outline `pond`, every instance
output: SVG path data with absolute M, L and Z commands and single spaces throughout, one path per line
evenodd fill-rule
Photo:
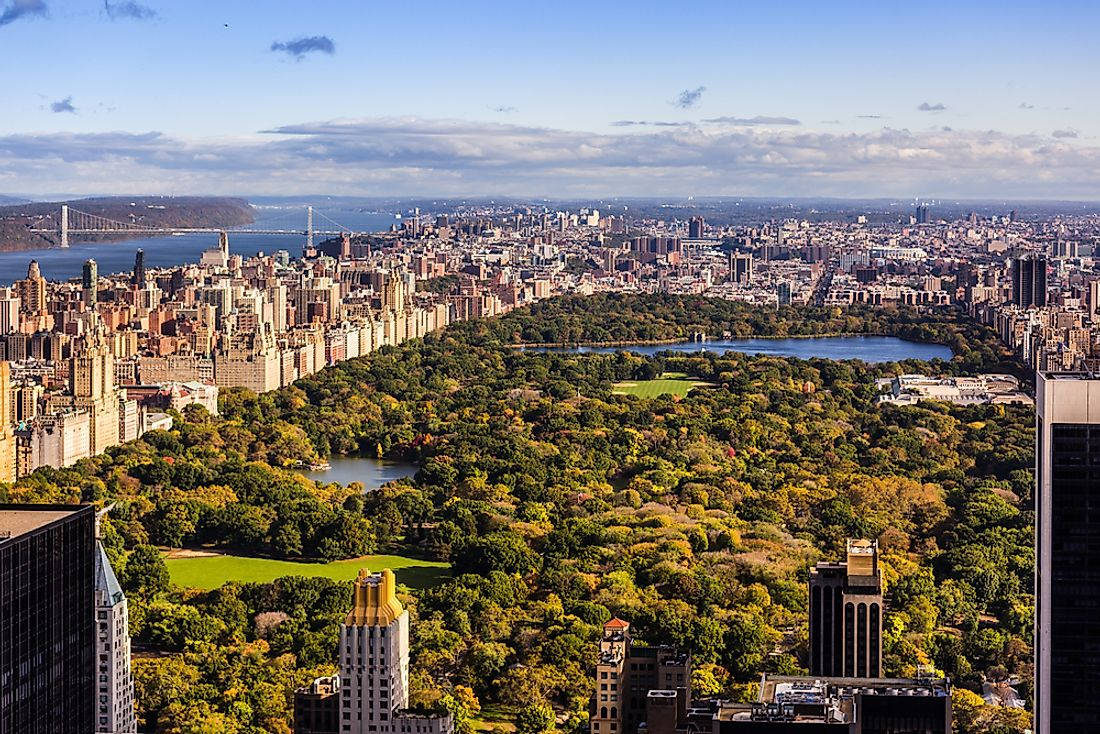
M 305 477 L 326 483 L 335 482 L 346 486 L 356 481 L 362 483 L 366 491 L 372 491 L 391 481 L 412 476 L 417 472 L 418 466 L 409 463 L 378 459 L 365 456 L 333 456 L 329 460 L 330 469 L 321 471 L 300 471 Z
M 691 353 L 701 351 L 724 353 L 732 351 L 741 353 L 803 358 L 821 358 L 838 360 L 859 359 L 869 363 L 889 362 L 910 359 L 928 360 L 935 359 L 951 360 L 953 353 L 949 347 L 938 344 L 916 342 L 888 336 L 829 336 L 801 338 L 743 338 L 673 343 L 623 346 L 587 346 L 529 347 L 534 351 L 545 351 L 579 353 L 613 353 L 619 351 L 628 351 L 648 356 L 667 351 Z

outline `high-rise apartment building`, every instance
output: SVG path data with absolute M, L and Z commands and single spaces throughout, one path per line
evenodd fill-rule
M 596 687 L 591 704 L 590 731 L 594 734 L 624 734 L 637 731 L 640 724 L 654 718 L 664 721 L 683 722 L 691 705 L 691 662 L 688 654 L 670 646 L 653 646 L 633 644 L 629 623 L 615 617 L 605 624 L 603 636 L 600 641 L 596 669 Z
M 883 605 L 881 577 L 878 566 L 878 547 L 875 541 L 848 539 L 846 563 L 821 562 L 811 570 L 809 582 L 810 606 L 809 645 L 809 669 L 811 675 L 874 678 L 881 677 Z
M 98 298 L 97 287 L 98 289 L 98 267 L 97 262 L 93 259 L 87 259 L 82 266 L 82 278 L 81 282 L 83 294 L 84 302 L 94 308 Z
M 750 253 L 743 253 L 734 251 L 729 254 L 730 281 L 737 283 L 750 283 L 753 278 L 753 255 Z
M 86 734 L 95 731 L 95 627 L 93 622 L 95 558 L 95 517 L 92 505 L 0 505 L 0 732 L 15 734 Z
M 10 382 L 10 364 L 6 361 L 0 361 L 0 482 L 13 482 L 16 477 L 16 439 L 10 419 L 13 412 L 11 405 L 12 399 L 12 392 Z
M 704 217 L 699 216 L 697 217 L 692 217 L 689 221 L 689 239 L 702 239 L 704 235 L 705 225 Z
M 1037 380 L 1035 584 L 1034 705 L 1036 734 L 1100 730 L 1100 701 L 1095 694 L 1100 680 L 1100 510 L 1095 498 L 1100 482 L 1100 378 L 1080 374 L 1038 373 Z
M 399 734 L 413 732 L 424 734 L 453 734 L 453 721 L 450 715 L 421 715 L 408 712 L 409 696 L 409 615 L 397 598 L 395 576 L 389 568 L 375 575 L 362 568 L 353 585 L 353 606 L 340 629 L 339 649 L 340 701 L 340 732 L 356 734 Z
M 792 289 L 790 281 L 781 281 L 776 286 L 777 300 L 778 306 L 789 306 L 792 302 Z
M 20 327 L 20 319 L 21 299 L 15 289 L 7 288 L 2 288 L 0 291 L 0 334 L 7 334 L 18 331 Z
M 1042 307 L 1047 305 L 1047 259 L 1040 255 L 1031 255 L 1014 258 L 1011 265 L 1013 302 L 1021 308 Z
M 37 260 L 31 260 L 29 264 L 27 278 L 16 284 L 24 313 L 35 315 L 44 313 L 46 309 L 47 284 L 45 279 L 41 274 Z
M 90 453 L 94 456 L 119 443 L 119 395 L 115 385 L 115 360 L 113 351 L 101 323 L 97 325 L 85 340 L 83 350 L 70 360 L 70 396 L 60 399 L 57 404 L 79 410 L 86 410 L 90 415 Z
M 95 573 L 96 675 L 96 732 L 111 734 L 133 734 L 136 730 L 134 691 L 131 663 L 127 600 L 115 575 L 102 545 L 96 542 Z

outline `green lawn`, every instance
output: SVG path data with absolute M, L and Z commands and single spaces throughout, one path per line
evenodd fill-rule
M 613 393 L 635 395 L 640 397 L 651 398 L 666 394 L 686 396 L 692 388 L 708 384 L 689 377 L 683 373 L 673 372 L 665 372 L 659 379 L 636 381 L 629 381 L 618 383 L 613 386 Z
M 391 555 L 373 555 L 355 559 L 323 563 L 304 563 L 228 555 L 203 557 L 166 559 L 172 582 L 179 586 L 209 590 L 216 588 L 229 581 L 252 582 L 269 582 L 281 577 L 294 575 L 327 578 L 337 580 L 352 580 L 357 574 L 359 569 L 364 567 L 375 573 L 387 567 L 395 572 L 398 582 L 414 588 L 430 587 L 448 575 L 449 564 Z

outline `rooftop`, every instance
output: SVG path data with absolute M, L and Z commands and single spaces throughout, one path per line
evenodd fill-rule
M 57 521 L 79 512 L 83 507 L 79 505 L 0 505 L 0 543 L 35 531 Z

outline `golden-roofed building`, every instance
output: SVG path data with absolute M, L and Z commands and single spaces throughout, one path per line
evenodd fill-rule
M 371 574 L 367 568 L 361 568 L 354 582 L 353 593 L 353 606 L 345 619 L 345 625 L 387 626 L 396 620 L 403 612 L 404 608 L 396 596 L 396 582 L 394 573 L 389 569 L 385 569 L 379 574 Z
M 397 597 L 395 575 L 389 568 L 373 574 L 363 567 L 353 582 L 353 604 L 340 629 L 339 652 L 339 697 L 330 696 L 323 703 L 323 712 L 308 707 L 309 691 L 296 693 L 296 709 L 302 703 L 301 717 L 329 716 L 337 707 L 341 734 L 454 734 L 454 724 L 450 714 L 419 714 L 408 711 L 409 699 L 409 615 Z

